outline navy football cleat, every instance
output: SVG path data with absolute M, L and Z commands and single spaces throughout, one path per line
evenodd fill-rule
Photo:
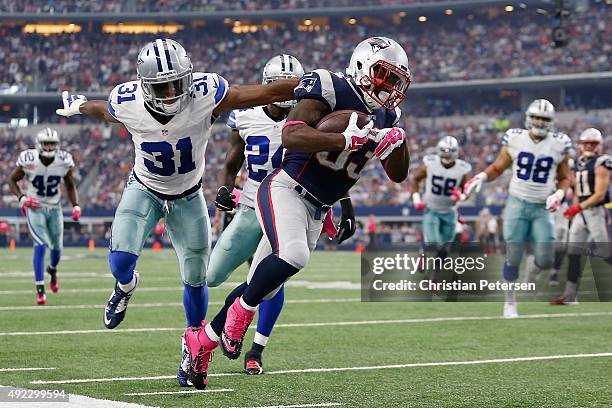
M 134 272 L 135 281 L 135 285 L 133 289 L 127 293 L 122 291 L 119 287 L 119 283 L 116 281 L 114 290 L 109 299 L 104 312 L 104 323 L 107 329 L 112 329 L 118 326 L 123 320 L 125 316 L 129 300 L 135 291 L 139 283 L 139 276 L 138 272 Z
M 179 386 L 182 387 L 190 387 L 194 385 L 189 381 L 188 373 L 184 371 L 183 370 L 179 364 L 179 366 L 177 370 L 177 381 Z

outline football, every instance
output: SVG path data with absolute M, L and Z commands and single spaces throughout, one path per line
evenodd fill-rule
M 333 133 L 342 133 L 348 125 L 351 114 L 355 112 L 358 114 L 358 118 L 357 125 L 361 128 L 370 122 L 371 118 L 367 115 L 361 112 L 354 111 L 350 110 L 339 110 L 331 113 L 322 118 L 317 125 L 316 128 L 321 131 Z

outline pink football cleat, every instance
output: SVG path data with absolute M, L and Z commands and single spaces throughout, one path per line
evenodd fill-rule
M 37 305 L 44 305 L 48 302 L 46 300 L 46 295 L 43 293 L 38 293 L 37 291 L 36 297 L 36 301 Z
M 47 272 L 50 276 L 50 281 L 49 286 L 52 292 L 53 293 L 57 293 L 59 289 L 59 283 L 57 277 L 57 269 L 53 268 L 49 265 L 47 268 Z
M 196 328 L 189 327 L 183 335 L 186 346 L 189 352 L 189 366 L 188 375 L 189 379 L 196 389 L 200 390 L 205 389 L 207 382 L 207 368 L 213 356 L 213 352 L 219 343 L 210 339 L 205 330 L 206 322 L 202 321 L 202 327 Z
M 240 355 L 244 336 L 257 311 L 246 310 L 240 303 L 240 298 L 236 298 L 234 302 L 227 311 L 227 317 L 221 337 L 221 347 L 224 355 L 230 359 L 237 359 Z

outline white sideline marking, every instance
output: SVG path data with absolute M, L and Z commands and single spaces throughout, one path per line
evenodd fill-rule
M 230 392 L 234 392 L 234 389 L 228 389 L 223 388 L 219 389 L 215 389 L 195 390 L 170 391 L 150 392 L 130 393 L 126 393 L 122 395 L 129 396 L 144 396 L 163 395 L 186 394 L 207 393 Z
M 275 328 L 290 328 L 313 327 L 336 326 L 370 325 L 387 324 L 405 324 L 462 321 L 507 320 L 502 316 L 496 315 L 494 316 L 466 316 L 450 317 L 428 318 L 393 320 L 377 320 L 355 321 L 324 322 L 302 323 L 288 323 L 275 325 Z M 165 328 L 143 328 L 121 329 L 110 330 L 104 329 L 82 330 L 70 330 L 27 332 L 0 332 L 0 336 L 18 336 L 41 335 L 80 334 L 105 333 L 157 332 L 170 331 L 182 331 L 186 329 L 180 328 L 167 327 Z M 582 313 L 565 313 L 543 314 L 522 315 L 517 319 L 512 320 L 546 318 L 577 317 L 604 316 L 612 315 L 612 312 L 586 312 Z M 254 327 L 249 327 L 250 331 Z
M 326 282 L 297 280 L 293 281 L 291 280 L 284 284 L 289 287 L 312 289 L 350 290 L 360 290 L 362 286 L 358 283 L 353 283 L 346 281 L 332 281 Z M 61 289 L 60 293 L 111 293 L 112 287 L 105 288 Z M 138 288 L 138 292 L 163 292 L 182 291 L 183 287 L 144 287 Z M 0 295 L 8 295 L 33 294 L 35 290 L 0 290 Z M 235 281 L 222 283 L 221 287 L 236 287 L 240 282 Z M 113 278 L 109 273 L 108 277 Z M 31 282 L 29 279 L 27 282 Z
M 50 399 L 39 405 L 51 408 L 73 408 L 77 407 L 98 408 L 157 408 L 139 404 L 117 401 L 101 399 L 97 399 L 85 396 L 69 393 L 69 401 L 54 402 L 54 400 Z M 24 402 L 30 402 L 26 400 L 26 401 L 10 403 L 8 402 L 4 403 L 0 403 L 1 406 L 8 408 L 12 407 L 17 408 L 24 408 Z M 26 390 L 24 388 L 11 386 L 10 388 L 14 388 L 22 390 Z M 7 386 L 0 385 L 0 388 L 7 388 Z M 34 406 L 26 404 L 26 406 Z
M 0 368 L 0 372 L 7 372 L 28 371 L 35 371 L 50 370 L 54 370 L 57 368 L 51 367 L 34 367 L 30 368 L 27 367 L 23 368 Z
M 72 305 L 38 306 L 8 306 L 0 307 L 0 311 L 19 311 L 36 310 L 37 312 L 42 311 L 48 311 L 70 309 L 102 309 L 106 306 L 104 305 L 80 304 L 82 305 Z M 334 299 L 291 299 L 285 300 L 285 304 L 303 304 L 326 303 L 340 303 L 359 302 L 362 300 L 358 298 L 338 298 Z M 142 308 L 165 307 L 183 307 L 183 303 L 174 302 L 170 303 L 138 303 L 130 304 L 130 308 Z M 208 305 L 222 305 L 225 303 L 221 301 L 217 301 L 213 302 L 209 302 Z
M 265 406 L 245 407 L 241 407 L 244 408 L 298 408 L 321 407 L 325 407 L 340 406 L 343 404 L 330 402 L 331 403 L 321 403 L 309 404 L 287 405 L 283 405 Z M 241 408 L 239 407 L 229 407 L 232 408 Z
M 522 362 L 548 360 L 602 357 L 612 357 L 612 352 L 604 353 L 564 355 L 538 356 L 480 360 L 457 361 L 430 362 L 369 366 L 343 367 L 298 369 L 290 370 L 267 371 L 264 375 L 279 375 L 299 373 L 314 373 L 329 372 L 358 371 L 407 368 L 441 366 L 453 366 L 516 362 Z M 137 381 L 158 380 L 175 379 L 177 375 L 169 375 L 167 376 L 139 377 L 123 377 L 103 378 L 81 379 L 59 380 L 52 380 L 48 381 L 40 380 L 31 381 L 30 384 L 66 384 L 123 381 Z M 209 377 L 243 376 L 243 373 L 234 372 L 230 373 L 216 373 L 208 374 Z

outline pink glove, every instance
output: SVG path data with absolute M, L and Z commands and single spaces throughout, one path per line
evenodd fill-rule
M 26 216 L 26 210 L 29 208 L 33 210 L 38 210 L 41 206 L 38 200 L 34 197 L 28 197 L 24 195 L 20 197 L 19 203 L 21 207 L 22 215 Z
M 392 151 L 403 143 L 405 139 L 405 133 L 403 129 L 395 127 L 390 129 L 382 129 L 381 132 L 385 132 L 383 137 L 380 140 L 375 150 L 375 156 L 382 160 L 386 159 L 392 152 Z
M 239 204 L 239 203 L 241 192 L 240 190 L 234 187 L 232 193 L 234 196 L 234 198 L 232 199 L 237 207 Z
M 462 193 L 460 188 L 456 187 L 452 189 L 450 199 L 455 202 L 462 200 Z
M 322 231 L 324 232 L 328 235 L 329 239 L 333 239 L 336 235 L 338 231 L 337 228 L 334 223 L 333 218 L 333 209 L 330 209 L 327 213 L 324 219 L 323 223 L 323 227 Z
M 415 205 L 415 209 L 418 211 L 423 211 L 426 207 L 426 205 L 424 201 L 420 201 Z
M 71 215 L 73 220 L 78 222 L 81 216 L 81 211 L 80 206 L 77 205 L 73 206 L 73 207 Z

